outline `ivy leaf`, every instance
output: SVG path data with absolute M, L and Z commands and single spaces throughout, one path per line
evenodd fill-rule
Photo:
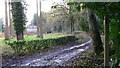
M 52 6 L 51 8 L 58 8 L 58 5 L 54 5 L 56 6 Z
M 67 5 L 77 5 L 79 3 L 75 2 L 71 2 L 67 3 Z

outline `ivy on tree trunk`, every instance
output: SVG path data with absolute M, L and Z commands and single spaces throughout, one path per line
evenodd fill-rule
M 13 2 L 11 3 L 12 9 L 12 13 L 14 25 L 15 30 L 17 38 L 17 40 L 24 40 L 24 36 L 23 31 L 25 30 L 26 20 L 25 9 L 26 11 L 26 4 L 23 2 Z

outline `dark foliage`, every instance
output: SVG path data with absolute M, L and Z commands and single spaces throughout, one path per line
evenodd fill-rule
M 74 36 L 67 36 L 63 37 L 50 39 L 42 39 L 27 41 L 18 41 L 10 42 L 6 42 L 6 44 L 7 44 L 13 48 L 16 53 L 29 52 L 33 52 L 39 50 L 40 50 L 51 47 L 51 46 L 64 45 L 69 43 L 73 41 L 76 41 L 78 39 Z

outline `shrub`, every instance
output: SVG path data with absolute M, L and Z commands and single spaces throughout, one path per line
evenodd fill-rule
M 15 41 L 13 42 L 7 42 L 9 43 L 6 42 L 10 47 L 11 45 L 11 49 L 12 47 L 15 52 L 16 53 L 21 52 L 25 49 L 23 47 L 26 41 Z
M 111 51 L 110 52 L 111 56 L 110 56 L 112 60 L 112 66 L 118 66 L 120 62 L 120 45 L 116 45 L 115 44 L 111 45 Z
M 40 50 L 51 47 L 51 46 L 62 45 L 69 44 L 67 43 L 73 42 L 77 40 L 79 40 L 74 36 L 67 36 L 63 37 L 56 38 L 46 39 L 41 39 L 26 41 L 17 41 L 11 42 L 7 42 L 5 43 L 12 47 L 15 52 L 18 53 L 29 52 L 33 51 L 32 52 L 39 50 Z

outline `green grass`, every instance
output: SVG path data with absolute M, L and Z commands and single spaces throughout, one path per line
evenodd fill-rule
M 0 38 L 0 46 L 4 46 L 5 45 L 4 41 L 5 43 L 4 38 Z
M 58 38 L 66 35 L 60 34 L 52 34 L 48 36 L 44 36 L 45 40 L 47 37 L 48 39 L 51 38 Z M 27 41 L 31 40 L 35 40 L 40 39 L 35 36 L 24 36 L 24 39 Z M 5 43 L 6 41 L 4 41 L 4 38 L 0 38 L 0 46 L 5 46 L 6 44 Z M 7 41 L 9 42 L 17 41 L 17 39 L 15 38 L 12 39 Z
M 58 38 L 66 35 L 54 35 L 52 36 L 44 36 L 44 38 Z

